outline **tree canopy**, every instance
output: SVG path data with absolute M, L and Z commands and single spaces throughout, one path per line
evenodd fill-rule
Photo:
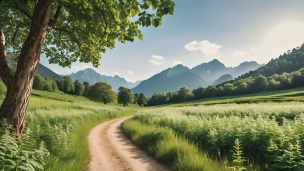
M 112 90 L 112 86 L 104 82 L 98 82 L 94 84 L 90 89 L 87 96 L 92 100 L 103 102 L 105 104 L 112 102 L 118 101 L 117 100 L 117 96 L 116 92 Z
M 32 88 L 32 84 L 40 58 L 40 54 L 43 53 L 49 58 L 49 62 L 65 67 L 70 67 L 72 63 L 78 61 L 88 63 L 92 63 L 96 68 L 100 63 L 101 53 L 105 53 L 107 48 L 114 48 L 117 41 L 124 43 L 127 41 L 133 41 L 136 37 L 142 40 L 143 36 L 139 28 L 152 25 L 156 27 L 160 25 L 164 15 L 169 14 L 173 14 L 175 3 L 170 0 L 143 0 L 139 2 L 136 0 L 117 0 L 113 1 L 107 0 L 0 0 L 0 29 L 0 48 L 0 76 L 7 89 L 7 94 L 0 108 L 0 118 L 5 118 L 8 125 L 12 125 L 15 135 L 20 139 L 24 126 L 24 122 L 28 106 Z M 16 73 L 12 75 L 8 65 L 8 60 L 7 49 L 12 50 L 16 57 L 17 64 Z M 64 83 L 61 88 L 66 89 L 67 92 L 74 92 L 73 88 L 68 89 Z M 44 87 L 50 89 L 51 86 Z
M 127 41 L 134 41 L 135 37 L 142 39 L 143 36 L 140 30 L 140 26 L 148 26 L 152 25 L 156 27 L 161 25 L 163 16 L 167 14 L 173 15 L 175 3 L 171 0 L 144 0 L 140 2 L 137 0 L 119 0 L 115 1 L 109 0 L 55 0 L 47 0 L 52 4 L 50 14 L 48 29 L 43 46 L 43 51 L 49 59 L 50 63 L 58 64 L 61 66 L 71 66 L 71 63 L 78 60 L 81 62 L 91 62 L 96 68 L 100 63 L 101 53 L 105 53 L 107 47 L 111 49 L 115 47 L 116 41 L 123 43 Z M 31 23 L 34 18 L 33 13 L 37 4 L 37 0 L 2 0 L 0 3 L 0 27 L 3 28 L 7 39 L 8 48 L 13 50 L 18 53 L 27 36 L 31 26 Z
M 134 96 L 130 89 L 123 87 L 119 87 L 118 92 L 119 90 L 118 95 L 118 103 L 120 103 L 124 105 L 124 106 L 128 106 L 129 103 L 133 103 L 134 99 Z

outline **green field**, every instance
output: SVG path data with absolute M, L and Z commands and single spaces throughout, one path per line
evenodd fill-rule
M 133 118 L 124 123 L 123 128 L 125 133 L 139 146 L 145 149 L 158 160 L 168 165 L 174 170 L 267 170 L 304 170 L 304 150 L 302 146 L 304 138 L 304 105 L 303 101 L 304 87 L 295 89 L 269 92 L 263 92 L 246 96 L 230 96 L 218 98 L 212 98 L 178 104 L 145 108 L 131 107 L 125 108 L 116 104 L 105 105 L 91 101 L 84 97 L 33 90 L 25 123 L 25 129 L 22 141 L 17 141 L 13 138 L 9 138 L 8 133 L 4 133 L 0 141 L 0 157 L 4 158 L 0 164 L 0 170 L 42 170 L 42 166 L 46 170 L 86 170 L 89 157 L 89 151 L 86 137 L 90 130 L 96 125 L 107 120 L 119 117 L 131 115 L 137 111 Z
M 135 111 L 134 108 L 125 108 L 115 104 L 105 105 L 91 101 L 84 97 L 68 95 L 60 93 L 52 93 L 44 91 L 33 90 L 26 118 L 24 133 L 21 141 L 16 141 L 5 134 L 0 138 L 0 158 L 4 158 L 0 162 L 0 170 L 42 170 L 42 165 L 45 170 L 53 171 L 58 170 L 63 171 L 86 170 L 89 159 L 89 151 L 87 137 L 90 130 L 96 125 L 108 120 L 120 117 L 132 115 Z
M 275 102 L 280 102 L 278 103 L 285 102 L 292 102 L 290 101 L 304 102 L 304 87 L 300 87 L 298 88 L 283 90 L 271 91 L 255 93 L 251 94 L 235 96 L 228 96 L 209 98 L 192 101 L 178 104 L 171 104 L 169 105 L 176 106 L 187 106 L 204 105 L 221 104 L 234 103 L 238 104 L 249 103 L 254 103 Z
M 136 144 L 143 147 L 148 146 L 150 153 L 160 160 L 169 163 L 173 170 L 279 170 L 304 170 L 304 150 L 302 146 L 304 139 L 304 131 L 303 127 L 304 123 L 304 87 L 295 89 L 257 93 L 244 96 L 229 96 L 217 98 L 211 98 L 183 103 L 159 106 L 138 111 L 133 118 L 124 124 L 124 129 L 127 135 L 131 137 Z M 167 145 L 163 143 L 161 149 L 158 143 L 150 143 L 151 142 L 164 141 L 161 136 L 156 136 L 148 143 L 144 144 L 147 135 L 151 135 L 151 129 L 158 134 L 165 132 L 171 132 L 174 136 L 167 142 L 176 141 L 175 138 L 181 139 L 195 146 L 198 151 L 192 151 L 190 156 L 182 151 L 191 151 L 189 150 L 183 150 L 185 145 L 178 145 L 178 147 L 172 147 L 169 142 Z M 209 164 L 202 165 L 201 162 L 185 162 L 189 160 L 180 160 L 180 157 L 191 158 L 192 155 L 194 161 L 208 161 Z M 161 154 L 165 151 L 170 154 L 163 159 Z M 138 125 L 135 129 L 132 125 Z M 148 128 L 146 132 L 144 130 Z

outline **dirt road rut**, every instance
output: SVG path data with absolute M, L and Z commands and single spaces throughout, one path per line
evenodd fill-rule
M 148 154 L 137 147 L 128 139 L 124 136 L 120 128 L 121 124 L 130 117 L 125 117 L 106 122 L 99 125 L 93 128 L 90 133 L 88 137 L 89 143 L 90 148 L 91 158 L 88 171 L 169 171 L 169 169 L 156 161 L 156 160 L 147 155 Z

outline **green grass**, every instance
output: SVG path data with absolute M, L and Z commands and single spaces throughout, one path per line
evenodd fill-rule
M 162 128 L 158 128 L 152 125 L 144 125 L 137 121 L 130 119 L 123 123 L 123 129 L 126 135 L 130 137 L 135 144 L 142 148 L 147 149 L 150 155 L 151 155 L 161 162 L 166 164 L 176 171 L 200 171 L 209 170 L 207 171 L 216 170 L 221 170 L 218 163 L 213 161 L 209 159 L 199 152 L 195 145 L 190 143 L 186 140 L 182 138 L 178 137 L 169 129 Z
M 278 170 L 284 168 L 288 168 L 296 170 L 304 170 L 304 149 L 302 145 L 304 142 L 304 133 L 303 129 L 304 121 L 304 102 L 287 102 L 285 103 L 269 103 L 247 104 L 227 104 L 207 105 L 193 106 L 149 108 L 138 111 L 132 119 L 139 122 L 147 127 L 151 126 L 170 130 L 180 137 L 185 139 L 194 144 L 209 157 L 214 160 L 219 160 L 223 162 L 228 161 L 227 166 L 234 167 L 234 166 L 241 167 L 240 164 L 235 164 L 235 158 L 233 153 L 237 153 L 235 149 L 235 141 L 239 140 L 242 153 L 241 157 L 245 157 L 244 167 L 248 170 Z
M 31 132 L 28 136 L 32 139 L 31 143 L 33 143 L 36 148 L 39 148 L 39 144 L 43 141 L 50 155 L 46 158 L 44 170 L 55 171 L 55 170 L 66 171 L 79 171 L 86 170 L 90 158 L 87 137 L 91 129 L 95 126 L 105 121 L 125 116 L 129 116 L 133 114 L 136 108 L 132 107 L 123 107 L 115 104 L 105 105 L 101 103 L 94 102 L 82 97 L 58 93 L 52 93 L 44 91 L 33 90 L 28 109 L 25 122 L 25 128 L 26 132 Z
M 106 117 L 108 116 L 100 117 L 97 121 L 96 118 L 91 117 L 91 118 L 85 120 L 75 131 L 69 135 L 68 136 L 69 142 L 70 142 L 65 156 L 51 156 L 46 166 L 46 170 L 52 171 L 56 170 L 65 171 L 71 171 L 71 170 L 75 171 L 80 170 L 78 171 L 86 170 L 89 163 L 90 156 L 89 149 L 88 140 L 87 142 L 87 137 L 92 128 L 97 125 L 105 121 L 119 117 L 132 115 L 135 112 L 132 110 L 125 110 L 115 116 L 111 117 Z
M 248 103 L 255 103 L 276 102 L 289 102 L 293 101 L 304 102 L 304 87 L 298 87 L 300 88 L 288 89 L 286 90 L 268 91 L 256 93 L 243 95 L 233 96 L 228 96 L 209 98 L 202 99 L 183 103 L 175 104 L 168 104 L 171 106 L 186 106 L 207 105 L 220 104 L 235 103 L 239 104 Z

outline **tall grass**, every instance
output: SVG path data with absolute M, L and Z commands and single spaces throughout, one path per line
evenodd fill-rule
M 223 160 L 227 159 L 229 163 L 233 163 L 233 152 L 235 145 L 235 140 L 238 139 L 242 144 L 241 151 L 246 160 L 243 165 L 247 168 L 253 165 L 257 165 L 263 170 L 270 170 L 279 168 L 300 169 L 304 169 L 304 151 L 301 147 L 304 139 L 304 103 L 292 103 L 278 104 L 270 103 L 268 104 L 252 104 L 242 105 L 236 104 L 208 106 L 186 107 L 172 107 L 154 108 L 140 111 L 132 118 L 145 125 L 153 125 L 157 127 L 166 128 L 171 130 L 176 134 L 187 139 L 192 143 L 196 144 L 198 148 L 205 152 L 207 155 L 215 160 Z M 292 165 L 288 163 L 297 163 Z
M 130 119 L 123 123 L 123 129 L 127 136 L 128 136 L 139 146 L 148 150 L 148 152 L 158 160 L 170 166 L 173 170 L 180 171 L 190 171 L 219 170 L 218 163 L 211 160 L 206 157 L 201 153 L 198 150 L 195 146 L 184 139 L 175 135 L 172 130 L 164 128 L 158 128 L 152 125 L 144 125 L 137 121 Z
M 113 118 L 116 118 L 133 114 L 134 109 L 115 106 L 106 106 L 96 102 L 92 102 L 84 98 L 60 94 L 37 91 L 35 92 L 42 96 L 32 96 L 30 102 L 25 123 L 25 130 L 30 130 L 29 134 L 32 145 L 31 149 L 34 151 L 40 148 L 42 143 L 44 148 L 48 151 L 49 156 L 43 159 L 44 164 L 44 170 L 55 171 L 55 170 L 66 171 L 77 171 L 86 170 L 89 160 L 89 150 L 87 138 L 90 130 L 95 126 L 100 123 Z M 24 170 L 29 169 L 29 167 L 25 167 L 16 169 L 14 170 Z M 18 149 L 20 145 L 16 144 Z M 13 166 L 9 168 L 17 168 Z M 47 97 L 54 97 L 50 99 Z M 2 151 L 0 148 L 0 155 Z M 25 160 L 24 163 L 28 163 Z

